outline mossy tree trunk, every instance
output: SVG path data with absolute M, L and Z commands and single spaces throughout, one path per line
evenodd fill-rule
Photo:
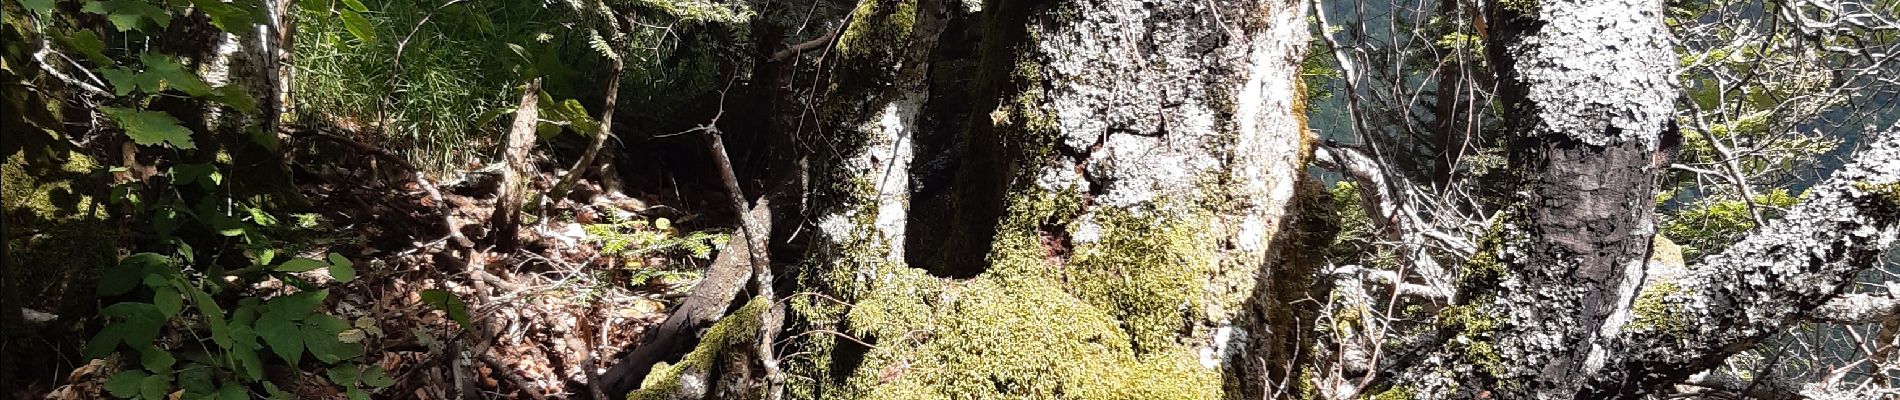
M 791 301 L 804 333 L 790 351 L 811 352 L 792 369 L 813 379 L 792 379 L 794 397 L 938 398 L 948 396 L 1202 398 L 1280 393 L 1298 385 L 1261 385 L 1264 381 L 1292 382 L 1308 343 L 1293 336 L 1311 326 L 1311 316 L 1283 303 L 1308 297 L 1315 257 L 1301 256 L 1320 235 L 1293 235 L 1291 225 L 1307 221 L 1312 232 L 1325 233 L 1324 222 L 1295 218 L 1297 209 L 1323 207 L 1323 196 L 1299 196 L 1317 187 L 1301 184 L 1311 139 L 1305 130 L 1298 67 L 1307 43 L 1306 3 L 1300 1 L 1184 2 L 999 0 L 983 3 L 981 64 L 971 87 L 929 87 L 930 39 L 944 24 L 940 2 L 863 2 L 841 37 L 828 104 L 826 161 L 814 164 L 813 211 L 820 235 L 796 285 L 821 296 L 793 296 Z M 951 209 L 909 209 L 910 140 L 930 135 L 960 135 Z M 947 116 L 917 114 L 930 91 L 964 91 L 974 103 L 960 132 L 920 131 L 917 121 Z M 954 226 L 921 226 L 949 231 L 943 242 L 905 249 L 907 213 L 953 213 Z M 869 82 L 891 82 L 863 92 L 851 88 Z M 932 251 L 929 257 L 905 257 L 905 251 Z

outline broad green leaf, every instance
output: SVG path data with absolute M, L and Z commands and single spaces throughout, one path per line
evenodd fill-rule
M 104 385 L 104 389 L 110 394 L 116 397 L 123 398 L 133 398 L 139 396 L 139 388 L 142 382 L 151 375 L 141 370 L 133 369 L 128 369 L 117 373 L 110 377 Z
M 360 366 L 352 363 L 345 363 L 328 369 L 326 375 L 331 382 L 337 385 L 345 387 L 352 387 L 358 382 L 360 373 Z
M 201 97 L 211 94 L 212 88 L 208 85 L 195 73 L 172 57 L 154 53 L 147 53 L 140 56 L 141 61 L 145 66 L 145 70 L 141 74 L 151 76 L 163 81 L 169 87 L 178 90 L 194 97 Z
M 220 388 L 217 392 L 216 400 L 247 400 L 251 398 L 249 394 L 242 388 L 234 385 L 227 385 Z
M 255 262 L 259 264 L 268 264 L 273 261 L 276 255 L 276 250 L 267 248 L 259 250 L 256 254 L 256 258 Z
M 203 187 L 210 188 L 222 181 L 215 165 L 207 164 L 181 164 L 173 165 L 168 173 L 174 185 L 185 185 L 199 182 Z
M 118 345 L 124 342 L 121 333 L 118 331 L 108 329 L 101 331 L 89 340 L 82 352 L 82 355 L 88 358 L 99 358 L 110 354 L 117 349 Z
M 208 98 L 214 101 L 230 106 L 234 109 L 247 114 L 255 114 L 259 112 L 256 98 L 248 93 L 240 87 L 233 85 L 225 85 L 214 89 Z
M 148 266 L 154 264 L 166 264 L 170 261 L 164 256 L 153 253 L 139 253 L 127 257 L 115 266 L 107 268 L 100 276 L 97 288 L 97 295 L 101 297 L 117 295 L 126 293 L 137 286 L 143 279 Z
M 349 259 L 338 253 L 332 252 L 327 254 L 326 259 L 334 266 L 342 266 L 346 267 L 353 266 L 353 264 Z
M 112 60 L 103 53 L 105 46 L 101 38 L 91 30 L 82 29 L 63 37 L 65 43 L 79 53 L 98 65 L 112 65 Z M 40 0 L 25 0 L 29 2 Z M 50 3 L 51 0 L 44 0 Z
M 356 387 L 350 387 L 345 391 L 346 399 L 351 400 L 371 400 L 367 393 L 360 388 Z
M 152 343 L 157 337 L 166 319 L 158 310 L 156 306 L 148 303 L 122 302 L 107 307 L 101 311 L 101 315 L 115 318 L 118 321 L 110 325 L 105 329 L 118 329 L 125 343 L 135 346 Z
M 317 260 L 299 257 L 289 260 L 278 266 L 275 270 L 281 272 L 303 272 L 321 268 L 328 267 L 330 264 Z
M 470 329 L 471 325 L 470 317 L 463 302 L 456 296 L 446 291 L 438 289 L 428 289 L 420 293 L 421 301 L 432 307 L 445 312 L 448 317 L 466 329 Z
M 200 363 L 192 362 L 179 367 L 176 373 L 176 383 L 184 393 L 183 399 L 201 399 L 213 397 L 218 389 L 214 376 L 214 367 Z M 197 357 L 186 357 L 188 359 Z
M 156 307 L 164 316 L 168 318 L 177 316 L 183 308 L 183 300 L 181 294 L 177 292 L 174 288 L 168 286 L 155 289 L 154 292 L 153 303 Z
M 234 362 L 236 371 L 248 381 L 257 381 L 263 379 L 263 368 L 262 363 L 254 348 L 255 342 L 255 336 L 249 325 L 235 323 L 231 325 L 234 344 L 228 354 Z
M 193 6 L 203 11 L 210 19 L 213 25 L 226 32 L 238 32 L 242 29 L 247 29 L 254 25 L 258 19 L 260 8 L 256 8 L 256 2 L 226 2 L 218 0 L 191 0 Z
M 358 12 L 368 12 L 368 8 L 359 0 L 342 0 L 342 3 L 351 10 Z
M 169 351 L 155 347 L 149 344 L 138 346 L 141 365 L 147 370 L 159 374 L 166 374 L 172 372 L 172 367 L 176 361 L 174 357 Z
M 81 11 L 94 14 L 105 15 L 108 20 L 118 31 L 123 32 L 134 30 L 143 30 L 142 21 L 148 19 L 154 22 L 158 28 L 168 27 L 171 17 L 166 10 L 141 0 L 105 0 L 90 2 L 82 6 Z
M 21 5 L 26 9 L 37 14 L 42 18 L 49 16 L 55 0 L 21 0 Z M 8 23 L 13 23 L 10 19 Z
M 289 295 L 275 297 L 267 301 L 264 306 L 266 310 L 264 314 L 280 313 L 290 320 L 303 320 L 318 308 L 327 296 L 328 290 L 322 290 L 301 292 Z
M 549 140 L 559 135 L 562 131 L 562 126 L 559 124 L 542 122 L 542 123 L 537 124 L 535 132 L 539 140 Z
M 373 388 L 381 389 L 393 386 L 394 382 L 392 378 L 388 376 L 385 370 L 379 366 L 371 365 L 366 368 L 361 374 L 360 378 L 361 382 Z
M 163 112 L 147 111 L 117 107 L 105 107 L 101 110 L 119 125 L 134 142 L 140 145 L 150 146 L 166 143 L 181 149 L 196 149 L 189 130 L 180 125 L 178 120 Z
M 329 269 L 330 274 L 333 279 L 340 283 L 347 283 L 353 281 L 356 276 L 356 270 L 348 264 L 332 265 Z
M 361 346 L 357 344 L 343 343 L 338 338 L 338 334 L 349 327 L 348 323 L 338 318 L 325 314 L 315 314 L 305 321 L 303 328 L 305 346 L 313 356 L 326 363 L 334 364 L 339 361 L 355 357 L 361 354 Z
M 99 74 L 112 86 L 115 95 L 124 96 L 138 89 L 137 73 L 127 68 L 121 67 L 114 67 L 99 70 Z
M 231 331 L 224 312 L 209 295 L 203 291 L 180 280 L 174 280 L 173 284 L 189 295 L 193 303 L 205 319 L 213 340 L 221 348 L 230 349 L 234 345 L 231 335 Z
M 366 43 L 375 42 L 376 38 L 373 25 L 357 11 L 349 10 L 339 10 L 340 18 L 348 32 L 360 41 Z
M 339 282 L 346 283 L 352 281 L 356 276 L 356 272 L 351 261 L 337 253 L 329 253 L 328 259 L 331 264 L 329 271 L 332 278 Z
M 171 387 L 169 375 L 163 374 L 158 374 L 145 377 L 141 382 L 139 386 L 139 393 L 142 398 L 150 400 L 166 399 Z
M 305 348 L 304 340 L 300 325 L 280 313 L 267 312 L 255 322 L 256 333 L 270 348 L 272 352 L 291 365 L 297 365 Z
M 273 383 L 269 382 L 263 382 L 264 386 L 268 395 L 268 398 L 273 400 L 286 399 L 294 399 L 295 397 L 290 393 L 282 390 Z

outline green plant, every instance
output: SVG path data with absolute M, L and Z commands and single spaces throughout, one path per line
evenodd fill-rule
M 610 214 L 607 223 L 586 225 L 582 228 L 588 235 L 588 241 L 597 244 L 602 254 L 613 255 L 637 267 L 648 258 L 656 256 L 688 257 L 702 259 L 710 257 L 713 251 L 726 245 L 729 236 L 723 230 L 704 230 L 682 234 L 672 226 L 671 221 L 665 218 L 656 218 L 650 222 L 644 219 L 627 219 Z M 655 278 L 674 278 L 691 273 L 678 271 L 674 268 L 634 268 L 632 282 L 636 284 L 643 284 Z

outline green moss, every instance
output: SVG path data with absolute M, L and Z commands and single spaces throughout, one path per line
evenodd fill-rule
M 92 288 L 87 286 L 97 269 L 115 263 L 117 235 L 105 202 L 96 196 L 105 194 L 105 177 L 91 158 L 74 152 L 61 152 L 63 160 L 29 161 L 23 153 L 15 153 L 0 166 L 0 201 L 4 202 L 4 227 L 9 260 L 4 259 L 7 279 L 19 279 L 10 286 L 23 291 L 18 298 L 28 301 L 31 307 L 70 312 L 92 297 Z
M 901 1 L 876 1 L 862 2 L 853 12 L 850 23 L 839 37 L 836 49 L 841 57 L 861 57 L 870 56 L 890 59 L 906 48 L 916 17 L 916 0 L 903 0 Z
M 767 303 L 763 299 L 755 298 L 743 307 L 714 324 L 701 339 L 700 343 L 677 364 L 658 363 L 641 384 L 641 389 L 629 394 L 627 400 L 655 400 L 675 398 L 682 388 L 681 376 L 688 374 L 704 377 L 714 375 L 709 372 L 734 360 L 748 357 L 758 337 L 760 315 Z M 708 391 L 712 390 L 713 382 L 699 382 Z
M 1499 4 L 1503 9 L 1518 13 L 1525 16 L 1534 17 L 1540 10 L 1541 6 L 1539 0 L 1499 0 Z
M 1371 396 L 1369 400 L 1409 400 L 1414 399 L 1415 395 L 1409 386 L 1396 386 Z
M 1098 209 L 1091 219 L 1101 230 L 1099 242 L 1078 246 L 1063 275 L 1067 290 L 1097 308 L 1108 311 L 1120 321 L 1133 339 L 1137 352 L 1174 346 L 1177 334 L 1187 320 L 1201 319 L 1199 315 L 1184 315 L 1184 310 L 1203 310 L 1198 300 L 1202 281 L 1194 278 L 1210 276 L 1214 261 L 1209 257 L 1217 252 L 1212 239 L 1199 233 L 1208 217 L 1196 215 L 1178 216 L 1139 216 L 1123 210 Z
M 869 314 L 910 315 L 906 310 L 937 310 L 900 337 L 884 337 L 866 358 L 866 365 L 846 382 L 865 398 L 928 399 L 953 398 L 1192 399 L 1219 397 L 1219 377 L 1214 371 L 1200 368 L 1186 352 L 1135 356 L 1129 338 L 1119 327 L 1119 322 L 1103 311 L 1063 292 L 1055 283 L 1039 277 L 1009 277 L 986 275 L 961 283 L 946 282 L 941 298 L 949 303 L 926 308 L 924 298 L 911 297 L 911 304 L 900 304 L 902 297 L 859 304 L 851 317 L 855 324 Z M 879 311 L 894 306 L 898 311 Z M 879 329 L 887 335 L 896 331 Z
M 1866 181 L 1859 181 L 1853 183 L 1854 188 L 1859 191 L 1876 195 L 1889 202 L 1896 203 L 1900 203 L 1900 182 L 1877 183 Z
M 1677 283 L 1670 281 L 1665 281 L 1645 286 L 1637 296 L 1631 310 L 1633 317 L 1628 327 L 1639 331 L 1679 336 L 1687 333 L 1688 327 L 1682 304 L 1674 295 L 1682 292 L 1682 288 Z

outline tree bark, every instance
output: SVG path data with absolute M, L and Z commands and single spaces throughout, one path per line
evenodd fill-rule
M 1809 190 L 1805 201 L 1779 220 L 1698 267 L 1683 271 L 1645 270 L 1652 248 L 1656 158 L 1669 152 L 1674 132 L 1674 58 L 1662 20 L 1662 4 L 1648 1 L 1547 1 L 1498 3 L 1488 10 L 1490 51 L 1511 138 L 1512 189 L 1524 199 L 1498 219 L 1481 250 L 1460 272 L 1459 305 L 1438 315 L 1439 337 L 1416 362 L 1400 361 L 1398 385 L 1386 389 L 1424 398 L 1636 398 L 1655 392 L 1661 385 L 1680 382 L 1755 344 L 1836 295 L 1855 272 L 1869 267 L 1896 236 L 1895 180 L 1900 177 L 1900 143 L 1886 134 L 1831 179 Z
M 991 0 L 984 4 L 982 49 L 973 87 L 927 86 L 924 69 L 950 66 L 930 63 L 925 33 L 939 28 L 936 1 L 862 3 L 839 39 L 837 89 L 864 82 L 894 82 L 860 103 L 846 90 L 831 91 L 836 125 L 821 155 L 839 154 L 816 165 L 814 204 L 821 234 L 799 288 L 823 295 L 791 298 L 807 328 L 800 336 L 819 363 L 800 370 L 824 377 L 804 390 L 869 398 L 1081 394 L 1108 391 L 1138 397 L 1208 398 L 1266 391 L 1258 382 L 1297 374 L 1298 368 L 1282 369 L 1310 347 L 1297 326 L 1313 320 L 1292 303 L 1308 296 L 1315 260 L 1296 236 L 1293 212 L 1300 190 L 1311 139 L 1304 126 L 1298 69 L 1308 38 L 1303 1 L 1184 2 Z M 931 250 L 936 262 L 905 267 L 902 213 L 942 213 L 946 210 L 906 209 L 907 142 L 920 134 L 913 126 L 925 90 L 968 91 L 976 104 L 960 136 L 950 238 Z M 897 62 L 873 69 L 846 66 L 874 34 L 900 38 Z M 1278 372 L 1245 367 L 1253 375 L 1224 379 L 1222 372 L 1266 362 Z M 888 35 L 891 26 L 910 26 L 909 34 Z M 886 19 L 911 15 L 909 24 L 890 24 Z
M 541 83 L 540 78 L 535 78 L 527 84 L 517 105 L 515 115 L 506 142 L 503 158 L 507 166 L 504 170 L 495 209 L 491 221 L 490 241 L 501 251 L 512 251 L 519 242 L 518 236 L 522 219 L 520 214 L 528 191 L 529 180 L 537 173 L 530 154 L 537 137 L 535 131 L 539 122 L 538 105 Z

